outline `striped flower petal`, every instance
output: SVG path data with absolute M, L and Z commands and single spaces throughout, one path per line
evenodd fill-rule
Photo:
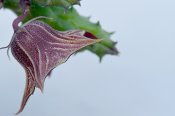
M 21 27 L 15 32 L 13 42 L 12 40 L 11 46 L 11 50 L 13 55 L 18 62 L 22 65 L 25 70 L 26 74 L 26 85 L 22 102 L 19 110 L 17 114 L 21 112 L 22 112 L 28 99 L 33 93 L 36 87 L 43 91 L 44 83 L 45 79 L 55 67 L 67 61 L 68 58 L 74 53 L 84 47 L 98 42 L 102 40 L 101 39 L 97 39 L 95 36 L 88 32 L 77 30 L 73 30 L 62 32 L 56 30 L 52 28 L 48 25 L 40 21 L 33 21 Z

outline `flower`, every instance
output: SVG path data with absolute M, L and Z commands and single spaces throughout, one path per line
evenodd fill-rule
M 70 56 L 78 50 L 79 50 L 84 47 L 101 41 L 101 39 L 97 39 L 94 35 L 88 32 L 77 30 L 71 30 L 62 32 L 54 29 L 45 23 L 40 21 L 32 21 L 18 28 L 14 33 L 10 47 L 11 47 L 11 51 L 16 60 L 22 65 L 25 70 L 26 74 L 26 85 L 21 105 L 19 110 L 17 114 L 23 111 L 24 108 L 27 101 L 32 94 L 33 94 L 36 87 L 43 91 L 44 84 L 45 78 L 49 75 L 51 71 L 59 65 L 67 61 Z

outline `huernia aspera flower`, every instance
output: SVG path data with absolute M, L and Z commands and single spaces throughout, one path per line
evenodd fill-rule
M 30 0 L 20 0 L 20 5 L 23 11 L 22 13 L 19 17 L 14 20 L 13 25 L 14 33 L 11 41 L 9 45 L 5 47 L 0 48 L 0 49 L 7 48 L 11 48 L 11 51 L 16 60 L 22 65 L 26 73 L 26 85 L 23 97 L 20 108 L 17 114 L 23 111 L 24 108 L 29 98 L 34 92 L 35 88 L 39 88 L 42 92 L 43 90 L 45 78 L 50 75 L 52 70 L 62 63 L 66 62 L 71 55 L 82 48 L 92 44 L 94 44 L 101 41 L 101 39 L 97 39 L 97 37 L 90 33 L 85 31 L 77 30 L 71 30 L 62 32 L 54 29 L 47 24 L 41 21 L 38 21 L 34 19 L 23 25 L 19 27 L 18 25 L 27 15 L 29 11 L 30 4 Z M 72 4 L 79 3 L 79 0 L 75 0 Z M 0 0 L 0 6 L 3 1 L 4 0 Z
M 23 109 L 29 97 L 33 94 L 35 87 L 39 88 L 42 92 L 43 88 L 45 79 L 47 76 L 54 68 L 63 63 L 74 53 L 78 50 L 84 47 L 98 42 L 102 40 L 101 39 L 97 39 L 91 34 L 87 32 L 78 30 L 73 30 L 62 32 L 55 30 L 45 23 L 40 21 L 33 21 L 21 27 L 14 33 L 13 40 L 11 43 L 11 51 L 16 60 L 22 65 L 25 70 L 26 74 L 26 85 L 23 98 L 20 109 L 19 109 L 18 113 L 20 113 Z M 88 38 L 91 37 L 93 38 Z

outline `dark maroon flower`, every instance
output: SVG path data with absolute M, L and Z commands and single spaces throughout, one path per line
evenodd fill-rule
M 84 47 L 98 42 L 102 40 L 100 39 L 96 39 L 94 35 L 93 35 L 88 32 L 77 30 L 73 30 L 62 32 L 55 30 L 48 25 L 40 21 L 32 21 L 20 27 L 15 31 L 10 47 L 11 47 L 11 51 L 16 60 L 22 65 L 25 70 L 26 74 L 26 85 L 23 98 L 20 109 L 19 110 L 17 114 L 21 112 L 23 110 L 26 103 L 29 97 L 33 94 L 35 87 L 39 88 L 42 92 L 43 91 L 44 83 L 45 79 L 50 73 L 54 68 L 63 63 L 74 53 L 78 50 Z M 88 38 L 91 37 L 93 38 Z

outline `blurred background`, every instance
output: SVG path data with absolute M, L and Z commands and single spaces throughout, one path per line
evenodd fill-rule
M 19 116 L 175 116 L 175 34 L 175 0 L 102 0 L 81 0 L 82 7 L 76 6 L 76 8 L 83 16 L 91 16 L 93 22 L 100 21 L 104 29 L 117 32 L 112 37 L 112 39 L 118 41 L 118 48 L 120 51 L 120 56 L 105 56 L 101 63 L 99 63 L 99 59 L 93 54 L 87 51 L 80 54 L 74 55 L 64 64 L 59 66 L 54 70 L 51 78 L 46 79 L 45 84 L 44 95 L 37 88 L 34 94 L 29 100 L 25 109 Z M 0 50 L 0 116 L 13 116 L 17 111 L 21 102 L 22 97 L 25 85 L 25 73 L 23 69 L 11 55 L 11 60 L 9 60 L 6 54 L 6 50 Z M 11 24 L 16 16 L 11 11 L 2 9 L 0 12 L 0 46 L 4 46 L 8 44 L 12 36 L 13 32 Z

